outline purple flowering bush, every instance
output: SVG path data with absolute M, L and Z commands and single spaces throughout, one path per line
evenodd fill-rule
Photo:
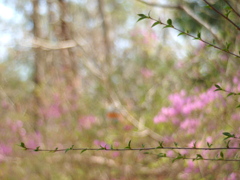
M 148 29 L 155 21 L 151 18 L 150 22 L 139 23 L 127 31 L 127 38 L 122 35 L 116 38 L 116 43 L 125 38 L 126 42 L 121 44 L 124 48 L 116 46 L 114 51 L 112 69 L 101 68 L 98 75 L 92 65 L 101 66 L 100 59 L 93 63 L 83 64 L 82 56 L 78 59 L 79 75 L 79 84 L 75 81 L 76 86 L 50 73 L 46 77 L 46 82 L 41 86 L 33 88 L 33 83 L 31 79 L 21 80 L 16 71 L 0 66 L 3 72 L 0 76 L 0 113 L 1 117 L 0 146 L 0 179 L 107 179 L 111 180 L 140 179 L 182 179 L 186 180 L 213 179 L 235 180 L 240 179 L 239 166 L 239 161 L 224 161 L 224 159 L 239 159 L 239 150 L 235 149 L 213 150 L 200 150 L 196 148 L 239 147 L 240 141 L 236 138 L 225 139 L 223 132 L 233 133 L 236 137 L 240 137 L 240 113 L 238 107 L 240 98 L 236 94 L 226 97 L 229 92 L 240 92 L 240 77 L 239 64 L 227 53 L 208 48 L 206 44 L 200 41 L 179 37 L 171 31 L 154 28 Z M 220 41 L 239 39 L 239 35 L 235 36 L 236 32 L 225 24 L 219 33 Z M 91 52 L 85 56 L 92 60 L 102 56 L 99 49 L 91 44 Z M 93 37 L 86 33 L 87 37 L 93 41 L 98 41 L 97 35 Z M 216 83 L 222 86 L 225 91 L 216 91 Z M 69 71 L 63 68 L 59 73 L 69 75 Z M 35 94 L 41 99 L 38 104 L 34 103 Z M 11 62 L 5 61 L 3 66 L 12 67 Z M 150 148 L 157 148 L 150 151 L 134 148 Z M 204 39 L 208 39 L 212 35 L 207 33 Z M 123 149 L 123 151 L 109 151 L 112 149 Z M 184 157 L 193 159 L 179 159 L 175 157 Z M 236 50 L 240 46 L 235 44 Z M 227 33 L 222 36 L 222 31 Z M 234 61 L 232 66 L 229 61 Z M 99 41 L 100 47 L 103 42 Z M 115 7 L 114 2 L 111 8 Z M 171 147 L 166 149 L 161 147 Z

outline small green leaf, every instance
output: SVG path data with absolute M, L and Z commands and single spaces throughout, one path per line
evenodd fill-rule
M 23 150 L 27 150 L 28 149 L 22 141 L 19 146 L 23 148 L 25 149 Z
M 215 87 L 218 88 L 214 91 L 218 91 L 223 90 L 219 85 L 215 84 Z
M 232 95 L 236 95 L 236 93 L 232 92 L 231 92 L 226 96 L 228 97 Z
M 187 34 L 184 32 L 182 32 L 178 34 L 178 36 L 185 35 Z
M 193 161 L 197 160 L 201 160 L 205 159 L 201 156 L 203 155 L 198 154 L 197 153 L 196 158 L 193 159 Z
M 128 146 L 124 148 L 127 149 L 131 149 L 131 140 L 128 142 Z
M 71 148 L 67 148 L 65 151 L 66 154 L 70 149 Z
M 168 19 L 167 22 L 168 25 L 172 26 L 172 20 L 170 19 Z
M 83 149 L 80 154 L 81 154 L 86 151 L 87 151 L 87 149 Z
M 146 17 L 142 17 L 138 19 L 137 22 L 142 21 L 140 20 L 146 19 Z
M 220 156 L 223 160 L 224 159 L 224 155 L 222 151 L 220 152 Z
M 185 155 L 183 156 L 179 153 L 178 152 L 178 156 L 172 160 L 172 163 L 179 159 L 185 159 L 186 158 Z
M 58 149 L 58 147 L 56 147 L 55 150 L 51 150 L 50 152 L 54 152 L 53 153 L 57 151 Z
M 225 15 L 227 18 L 229 15 L 232 11 L 228 11 Z
M 178 147 L 178 145 L 175 141 L 174 143 L 175 147 Z
M 200 40 L 201 38 L 201 34 L 202 33 L 198 32 L 197 36 Z
M 212 145 L 214 145 L 207 142 L 207 145 L 210 149 Z
M 156 22 L 150 27 L 153 27 L 161 23 L 157 21 L 158 22 Z
M 156 155 L 159 157 L 167 157 L 165 153 L 160 153 Z
M 196 40 L 201 40 L 201 33 L 199 31 L 196 38 L 193 39 Z
M 71 150 L 73 150 L 74 145 L 70 146 L 72 147 L 66 149 L 65 152 L 66 153 Z
M 203 7 L 208 8 L 212 9 L 212 7 L 208 5 L 207 5 Z
M 149 152 L 145 152 L 142 154 L 152 154 Z
M 230 6 L 226 6 L 223 8 L 227 11 L 231 10 L 232 8 Z
M 23 148 L 26 148 L 25 144 L 22 142 L 21 142 L 19 146 Z
M 99 151 L 100 150 L 106 150 L 106 146 L 104 147 L 100 145 Z
M 174 27 L 172 24 L 172 20 L 170 19 L 167 20 L 167 25 L 163 27 L 165 28 Z
M 230 51 L 229 50 L 231 43 L 226 43 L 226 46 L 224 50 L 226 51 Z
M 237 107 L 236 105 L 236 108 L 240 108 L 240 103 Z
M 232 141 L 230 140 L 229 140 L 226 145 L 227 148 L 229 148 L 229 143 Z
M 232 135 L 228 132 L 223 132 L 222 134 L 226 136 L 230 136 Z
M 159 146 L 156 148 L 163 148 L 163 141 L 157 143 L 159 143 Z
M 39 151 L 40 146 L 39 146 L 33 151 Z
M 148 17 L 144 14 L 138 14 L 138 16 L 147 18 Z
M 231 134 L 228 132 L 223 132 L 223 136 L 224 135 L 228 137 L 224 138 L 224 140 L 231 138 L 236 138 L 235 134 Z
M 169 28 L 173 26 L 167 25 L 162 28 Z

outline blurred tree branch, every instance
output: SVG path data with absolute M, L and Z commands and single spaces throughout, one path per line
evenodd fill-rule
M 33 39 L 32 42 L 33 47 L 39 48 L 37 47 L 39 47 L 46 50 L 57 50 L 71 48 L 78 46 L 79 45 L 75 42 L 77 41 L 71 40 L 66 40 L 62 41 L 54 42 L 40 38 L 37 38 L 37 37 Z

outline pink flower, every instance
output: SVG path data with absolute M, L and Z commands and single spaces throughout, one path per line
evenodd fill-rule
M 133 126 L 129 125 L 126 125 L 122 128 L 126 131 L 129 131 L 133 129 Z
M 195 133 L 195 131 L 198 125 L 199 125 L 199 121 L 196 119 L 187 119 L 189 118 L 185 119 L 180 125 L 180 128 L 184 130 L 187 130 L 185 131 L 189 134 L 191 134 Z
M 61 115 L 62 114 L 61 111 L 59 104 L 53 104 L 55 105 L 51 105 L 46 111 L 46 117 L 49 118 L 59 118 Z
M 26 146 L 32 148 L 36 148 L 41 143 L 42 139 L 42 135 L 38 132 L 34 133 L 29 135 L 28 133 L 28 139 L 26 143 Z
M 192 147 L 190 148 L 194 147 L 194 144 L 196 143 L 195 147 L 196 145 L 197 147 L 197 144 L 196 141 L 191 141 L 188 145 L 188 147 Z
M 142 77 L 149 78 L 153 76 L 153 73 L 150 69 L 146 68 L 142 68 L 141 70 L 141 74 L 144 76 Z
M 162 114 L 169 117 L 175 116 L 177 113 L 175 109 L 171 107 L 165 108 L 167 107 L 163 107 L 161 111 L 161 115 Z
M 227 178 L 226 180 L 237 180 L 238 178 L 236 173 L 231 173 Z
M 160 115 L 155 116 L 154 119 L 154 123 L 157 123 L 155 124 L 162 122 L 166 122 L 167 120 L 168 119 L 164 116 L 160 114 Z
M 120 152 L 113 152 L 112 155 L 113 158 L 115 158 L 119 156 L 120 154 Z
M 1 144 L 0 147 L 0 154 L 3 155 L 8 155 L 12 153 L 12 148 L 11 147 L 4 144 Z
M 8 109 L 9 107 L 9 103 L 7 101 L 3 100 L 1 103 L 2 108 L 4 109 Z
M 213 142 L 213 138 L 210 136 L 209 135 L 206 139 L 206 143 L 207 142 L 211 144 Z
M 86 129 L 89 129 L 93 126 L 92 125 L 96 123 L 96 117 L 91 115 L 87 116 L 85 116 L 79 119 L 78 122 L 80 127 L 82 127 Z
M 168 156 L 166 157 L 174 157 L 175 153 L 171 150 L 167 151 L 166 155 Z
M 105 141 L 94 140 L 94 144 L 101 147 L 108 149 L 110 149 L 110 145 L 104 142 Z
M 195 165 L 193 161 L 189 160 L 188 163 L 188 167 L 185 168 L 184 172 L 187 173 L 195 173 L 199 172 L 199 170 Z

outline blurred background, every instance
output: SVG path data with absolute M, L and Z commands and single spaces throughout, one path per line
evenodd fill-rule
M 207 147 L 207 142 L 216 147 L 225 147 L 222 132 L 230 132 L 240 136 L 240 113 L 236 107 L 239 103 L 237 96 L 226 97 L 227 93 L 215 92 L 215 83 L 230 91 L 240 92 L 240 82 L 239 59 L 206 45 L 200 41 L 184 36 L 178 36 L 179 32 L 160 26 L 150 27 L 154 22 L 150 20 L 137 21 L 140 13 L 147 14 L 151 10 L 151 16 L 164 22 L 171 18 L 175 27 L 187 31 L 194 35 L 201 31 L 202 38 L 223 48 L 231 42 L 230 51 L 238 53 L 240 44 L 240 34 L 234 26 L 209 8 L 200 0 L 170 0 L 166 1 L 110 0 L 0 0 L 0 11 L 0 123 L 0 179 L 22 179 L 51 179 L 66 180 L 71 179 L 108 180 L 143 179 L 190 179 L 222 179 L 231 180 L 240 179 L 239 162 L 179 160 L 172 164 L 172 158 L 159 158 L 136 151 L 118 152 L 87 151 L 82 154 L 77 151 L 49 153 L 24 151 L 17 145 L 24 141 L 27 147 L 44 149 L 67 148 L 72 146 L 76 148 L 87 147 L 97 148 L 104 147 L 125 148 L 131 139 L 133 147 L 156 147 L 162 140 L 165 146 L 174 146 L 174 141 L 181 147 L 193 147 L 194 142 L 199 147 Z M 199 154 L 206 158 L 215 158 L 219 152 L 158 150 L 152 153 L 165 153 L 170 157 L 176 157 L 178 151 L 192 158 Z M 222 0 L 211 0 L 215 7 L 224 14 L 229 11 L 228 5 Z M 239 155 L 239 151 L 229 150 L 224 152 L 226 158 L 232 159 Z M 240 5 L 236 0 L 227 1 L 240 13 Z M 239 25 L 239 17 L 232 11 L 228 16 Z M 238 147 L 240 142 L 232 139 L 230 146 Z

